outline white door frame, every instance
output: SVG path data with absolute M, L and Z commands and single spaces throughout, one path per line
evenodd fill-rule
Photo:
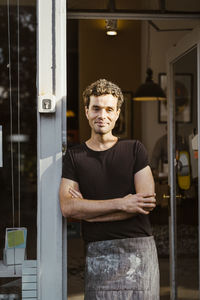
M 199 150 L 200 142 L 200 135 L 199 131 L 200 127 L 200 88 L 199 84 L 200 76 L 200 28 L 196 28 L 190 33 L 186 35 L 178 42 L 176 46 L 170 49 L 167 54 L 167 75 L 168 85 L 167 89 L 168 101 L 168 146 L 169 168 L 169 176 L 168 181 L 170 188 L 170 256 L 171 264 L 170 262 L 171 271 L 170 269 L 171 300 L 176 300 L 177 298 L 176 266 L 176 181 L 176 173 L 175 166 L 176 162 L 175 155 L 175 142 L 174 109 L 173 101 L 174 97 L 173 93 L 174 89 L 173 82 L 173 64 L 183 56 L 192 50 L 192 48 L 197 47 L 197 103 L 198 133 L 198 139 L 199 143 L 198 148 Z M 198 160 L 198 192 L 199 226 L 199 250 L 200 248 L 200 160 Z M 200 273 L 200 259 L 199 260 L 199 275 Z M 200 286 L 200 278 L 199 280 L 199 288 Z
M 37 236 L 37 244 L 38 296 L 37 300 L 63 300 L 67 298 L 66 285 L 66 238 L 63 243 L 62 229 L 63 225 L 58 196 L 62 165 L 62 146 L 63 138 L 66 134 L 65 122 L 66 120 L 66 109 L 65 105 L 66 99 L 66 0 L 37 0 L 37 80 L 37 85 L 38 107 L 39 109 L 40 96 L 46 95 L 45 98 L 51 99 L 54 94 L 56 105 L 54 113 L 43 113 L 37 112 L 37 136 L 38 152 L 37 150 L 38 185 Z

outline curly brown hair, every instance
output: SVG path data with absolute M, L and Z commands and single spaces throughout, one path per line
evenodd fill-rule
M 122 92 L 120 88 L 115 84 L 105 79 L 99 79 L 90 85 L 84 90 L 83 95 L 84 105 L 87 107 L 89 107 L 90 101 L 90 96 L 95 95 L 93 96 L 98 96 L 110 94 L 117 98 L 118 100 L 117 105 L 117 109 L 119 109 L 121 107 L 124 100 Z

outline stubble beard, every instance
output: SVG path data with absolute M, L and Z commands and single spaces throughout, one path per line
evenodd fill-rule
M 107 134 L 110 133 L 112 134 L 112 129 L 113 131 L 114 126 L 109 126 L 109 128 L 104 128 L 106 129 L 102 128 L 98 128 L 100 127 L 95 128 L 95 126 L 93 129 L 94 133 L 99 135 L 102 136 Z

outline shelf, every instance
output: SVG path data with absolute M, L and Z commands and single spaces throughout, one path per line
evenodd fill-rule
M 3 264 L 3 261 L 0 261 L 0 277 L 21 277 L 22 275 L 22 266 L 20 265 L 15 265 L 7 266 Z

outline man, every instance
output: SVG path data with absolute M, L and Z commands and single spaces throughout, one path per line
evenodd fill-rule
M 147 154 L 144 147 L 139 141 L 129 140 L 120 140 L 111 133 L 120 114 L 120 108 L 123 102 L 123 96 L 119 87 L 103 78 L 91 84 L 84 92 L 83 96 L 85 107 L 85 113 L 91 128 L 91 138 L 85 142 L 66 151 L 60 188 L 60 203 L 63 217 L 71 217 L 82 220 L 82 232 L 86 245 L 85 300 L 101 299 L 112 300 L 124 300 L 131 299 L 154 300 L 159 299 L 159 275 L 156 249 L 149 222 L 148 215 L 155 205 L 154 183 L 151 171 L 148 165 Z

